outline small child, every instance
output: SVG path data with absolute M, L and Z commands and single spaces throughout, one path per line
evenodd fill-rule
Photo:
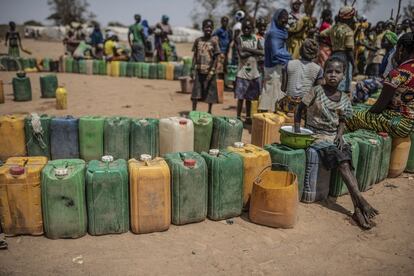
M 7 46 L 7 42 L 9 47 L 8 50 L 8 55 L 12 57 L 20 57 L 20 54 L 19 47 L 22 48 L 21 39 L 19 34 L 16 30 L 16 26 L 15 22 L 11 21 L 10 23 L 9 21 L 9 26 L 10 30 L 6 33 L 5 42 L 5 46 Z
M 256 37 L 258 40 L 260 45 L 264 50 L 265 39 L 265 35 L 267 27 L 267 22 L 265 18 L 261 17 L 256 20 L 256 26 L 257 30 Z M 258 62 L 259 71 L 260 73 L 263 80 L 264 74 L 264 56 L 261 56 L 260 58 L 259 56 L 257 60 Z
M 371 229 L 375 224 L 370 220 L 377 215 L 378 211 L 371 206 L 363 197 L 359 191 L 357 179 L 352 172 L 352 154 L 351 147 L 345 143 L 342 136 L 345 128 L 345 119 L 352 117 L 352 108 L 351 103 L 347 95 L 338 89 L 339 84 L 342 80 L 346 71 L 346 65 L 344 61 L 338 57 L 330 57 L 325 63 L 324 74 L 325 84 L 316 86 L 304 96 L 295 113 L 295 122 L 294 124 L 295 132 L 300 133 L 300 124 L 302 116 L 302 112 L 306 110 L 306 122 L 305 126 L 316 134 L 317 142 L 326 141 L 331 145 L 324 147 L 315 147 L 317 150 L 323 164 L 326 169 L 333 169 L 338 168 L 347 187 L 354 205 L 354 210 L 353 219 L 364 229 Z
M 321 84 L 323 77 L 323 71 L 321 66 L 312 61 L 317 57 L 319 49 L 316 41 L 311 39 L 306 39 L 300 49 L 300 53 L 301 59 L 297 60 L 290 60 L 282 72 L 282 91 L 286 93 L 286 96 L 277 103 L 277 110 L 285 113 L 293 117 L 294 112 L 297 106 L 305 95 L 311 90 L 313 86 Z
M 214 22 L 210 19 L 205 19 L 202 24 L 203 36 L 195 40 L 192 51 L 194 52 L 193 57 L 192 71 L 191 76 L 194 80 L 194 82 L 191 99 L 192 101 L 192 109 L 194 112 L 197 108 L 197 102 L 202 101 L 208 103 L 208 112 L 211 113 L 213 104 L 218 103 L 218 98 L 216 78 L 216 69 L 218 57 L 220 50 L 217 38 L 212 36 L 212 32 L 214 27 Z
M 235 97 L 237 100 L 237 116 L 240 120 L 244 100 L 246 100 L 246 124 L 251 124 L 251 119 L 250 115 L 251 109 L 251 101 L 259 99 L 261 87 L 260 75 L 257 58 L 264 55 L 264 51 L 257 38 L 253 33 L 254 27 L 250 18 L 245 18 L 242 23 L 242 35 L 236 39 L 235 43 L 236 43 L 239 59 L 238 69 L 235 88 Z

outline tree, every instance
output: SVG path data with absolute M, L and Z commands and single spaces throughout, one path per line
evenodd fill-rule
M 221 15 L 217 16 L 217 11 L 221 2 L 223 2 L 219 0 L 196 0 L 195 2 L 196 6 L 193 8 L 192 15 L 193 26 L 200 26 L 201 21 L 208 18 L 213 20 L 215 24 L 217 24 L 219 19 L 217 18 Z
M 27 20 L 29 21 L 25 21 L 23 24 L 23 25 L 28 26 L 42 26 L 44 25 L 40 22 L 35 20 Z
M 91 12 L 88 12 L 89 3 L 85 0 L 48 0 L 48 4 L 52 13 L 47 19 L 54 21 L 58 25 L 67 25 L 74 21 L 77 22 L 83 23 L 88 20 L 94 19 L 95 15 Z

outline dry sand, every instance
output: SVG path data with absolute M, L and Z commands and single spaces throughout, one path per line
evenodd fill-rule
M 235 219 L 233 223 L 207 221 L 184 226 L 172 226 L 167 232 L 141 235 L 127 234 L 96 237 L 88 236 L 74 240 L 50 240 L 44 237 L 25 236 L 8 238 L 9 250 L 0 252 L 0 275 L 29 275 L 69 274 L 74 275 L 86 274 L 99 275 L 183 275 L 206 274 L 233 275 L 342 275 L 414 275 L 414 240 L 412 203 L 414 199 L 414 181 L 409 174 L 396 179 L 388 179 L 378 184 L 364 194 L 368 201 L 382 213 L 375 220 L 378 226 L 369 231 L 362 231 L 354 225 L 348 216 L 353 207 L 349 196 L 343 196 L 336 201 L 331 198 L 323 202 L 314 204 L 300 204 L 298 222 L 294 229 L 285 230 L 268 228 L 250 223 L 247 214 Z M 59 82 L 65 83 L 68 91 L 68 110 L 58 112 L 54 107 L 54 100 L 40 98 L 39 83 L 39 74 L 32 72 L 33 102 L 13 103 L 11 85 L 5 85 L 6 104 L 0 105 L 0 114 L 37 112 L 57 115 L 70 114 L 77 116 L 90 114 L 103 115 L 122 115 L 134 117 L 157 117 L 174 116 L 191 108 L 189 95 L 179 94 L 179 83 L 175 81 L 149 80 L 68 74 L 58 74 Z M 37 56 L 58 56 L 63 48 L 59 43 L 24 40 L 24 44 Z M 214 106 L 214 114 L 235 115 L 233 93 L 226 93 L 224 104 Z M 179 55 L 190 55 L 190 45 L 178 45 Z M 1 72 L 0 79 L 7 83 L 11 81 L 13 73 Z M 250 141 L 250 135 L 246 130 L 243 135 L 244 142 Z M 201 105 L 199 110 L 206 110 L 207 105 Z M 0 52 L 6 52 L 2 44 Z

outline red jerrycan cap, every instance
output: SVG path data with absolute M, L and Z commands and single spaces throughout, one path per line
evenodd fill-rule
M 191 168 L 195 166 L 196 164 L 196 160 L 192 159 L 185 159 L 184 162 L 184 166 L 188 167 L 192 167 Z
M 9 171 L 11 175 L 16 176 L 24 174 L 25 170 L 24 171 L 24 167 L 18 166 L 14 166 L 10 168 Z
M 187 120 L 185 119 L 180 119 L 179 122 L 180 125 L 186 125 L 187 124 Z
M 388 133 L 384 132 L 379 132 L 378 135 L 380 135 L 382 137 L 387 138 L 389 136 Z

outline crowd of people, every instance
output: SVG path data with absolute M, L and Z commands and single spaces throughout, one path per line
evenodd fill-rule
M 99 24 L 95 24 L 91 33 L 87 35 L 80 24 L 72 24 L 63 41 L 65 48 L 65 54 L 71 56 L 77 59 L 93 58 L 94 59 L 104 59 L 108 61 L 134 61 L 138 62 L 151 61 L 173 61 L 177 60 L 177 56 L 174 44 L 169 39 L 169 35 L 172 35 L 172 29 L 169 23 L 169 16 L 163 15 L 160 22 L 151 27 L 146 20 L 141 20 L 141 15 L 137 14 L 133 16 L 135 21 L 128 29 L 127 39 L 129 48 L 119 42 L 119 37 L 111 28 L 107 28 L 103 33 Z
M 283 112 L 288 118 L 293 116 L 294 132 L 301 132 L 302 118 L 305 118 L 305 127 L 313 131 L 317 140 L 312 146 L 317 150 L 322 162 L 328 170 L 338 168 L 349 190 L 354 206 L 354 220 L 364 229 L 369 229 L 376 224 L 371 220 L 379 213 L 363 197 L 359 191 L 357 181 L 353 173 L 351 147 L 343 141 L 343 132 L 364 129 L 387 133 L 393 137 L 408 137 L 414 129 L 414 20 L 406 19 L 400 24 L 396 24 L 395 20 L 381 21 L 374 25 L 370 24 L 364 16 L 358 16 L 355 8 L 351 6 L 343 6 L 334 18 L 330 10 L 323 10 L 319 27 L 316 19 L 300 13 L 302 0 L 292 0 L 290 13 L 285 9 L 279 9 L 275 11 L 268 27 L 265 19 L 259 18 L 255 20 L 246 16 L 243 11 L 236 12 L 234 28 L 229 28 L 229 18 L 225 17 L 221 18 L 221 27 L 215 31 L 213 21 L 209 19 L 204 20 L 202 25 L 203 35 L 194 42 L 193 73 L 194 83 L 192 97 L 194 111 L 199 100 L 208 103 L 208 112 L 212 113 L 212 105 L 218 102 L 216 82 L 216 77 L 222 78 L 226 73 L 227 63 L 237 65 L 237 73 L 234 85 L 234 96 L 237 100 L 237 117 L 241 119 L 243 103 L 246 102 L 246 124 L 251 124 L 251 102 L 258 100 L 259 112 Z M 372 107 L 365 111 L 353 112 L 353 103 L 360 102 L 377 92 L 378 88 L 382 88 L 378 99 Z M 357 74 L 364 74 L 367 78 L 356 86 L 360 89 L 352 90 L 352 79 Z

